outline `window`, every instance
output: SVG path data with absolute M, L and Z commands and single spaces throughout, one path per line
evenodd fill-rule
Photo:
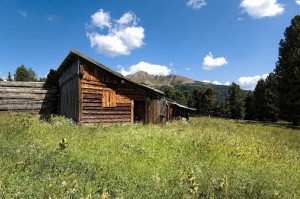
M 116 107 L 116 92 L 114 91 L 109 90 L 109 91 L 107 90 L 105 91 L 103 91 L 102 100 L 102 107 Z

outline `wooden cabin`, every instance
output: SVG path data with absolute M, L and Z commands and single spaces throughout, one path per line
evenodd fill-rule
M 136 122 L 149 123 L 159 123 L 164 124 L 167 120 L 167 101 L 163 92 L 147 86 L 137 83 L 126 78 L 120 74 L 114 71 L 92 59 L 72 49 L 68 55 L 57 69 L 59 81 L 59 114 L 66 116 L 81 124 L 92 123 L 132 123 Z

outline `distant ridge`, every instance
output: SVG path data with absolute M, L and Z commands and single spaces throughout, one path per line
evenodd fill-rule
M 139 71 L 134 74 L 127 75 L 126 77 L 138 83 L 145 84 L 154 87 L 158 88 L 163 86 L 167 86 L 174 87 L 175 85 L 186 84 L 195 83 L 196 81 L 186 77 L 178 75 L 172 74 L 164 76 L 160 75 L 154 75 L 148 74 L 148 73 L 143 71 Z
M 139 71 L 134 74 L 127 75 L 126 77 L 138 83 L 147 85 L 158 89 L 164 91 L 165 86 L 166 87 L 171 87 L 171 88 L 191 93 L 196 89 L 198 89 L 204 91 L 209 88 L 213 88 L 215 91 L 217 98 L 217 100 L 222 101 L 224 101 L 228 96 L 228 86 L 224 85 L 217 85 L 210 83 L 198 81 L 182 76 L 174 74 L 166 75 L 167 76 L 157 75 L 152 75 L 147 73 L 143 71 Z M 243 92 L 247 93 L 247 90 Z

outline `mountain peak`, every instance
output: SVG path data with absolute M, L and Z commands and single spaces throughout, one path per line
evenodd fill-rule
M 149 74 L 146 72 L 142 71 L 138 71 L 138 72 L 125 76 L 128 78 L 138 83 L 140 83 L 148 85 L 154 87 L 168 86 L 172 87 L 179 84 L 184 84 L 193 83 L 196 81 L 189 78 L 182 76 L 174 74 L 166 75 L 167 76 L 159 75 L 153 75 Z

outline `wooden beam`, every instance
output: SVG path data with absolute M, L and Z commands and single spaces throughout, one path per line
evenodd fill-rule
M 134 100 L 131 100 L 131 123 L 134 123 Z

